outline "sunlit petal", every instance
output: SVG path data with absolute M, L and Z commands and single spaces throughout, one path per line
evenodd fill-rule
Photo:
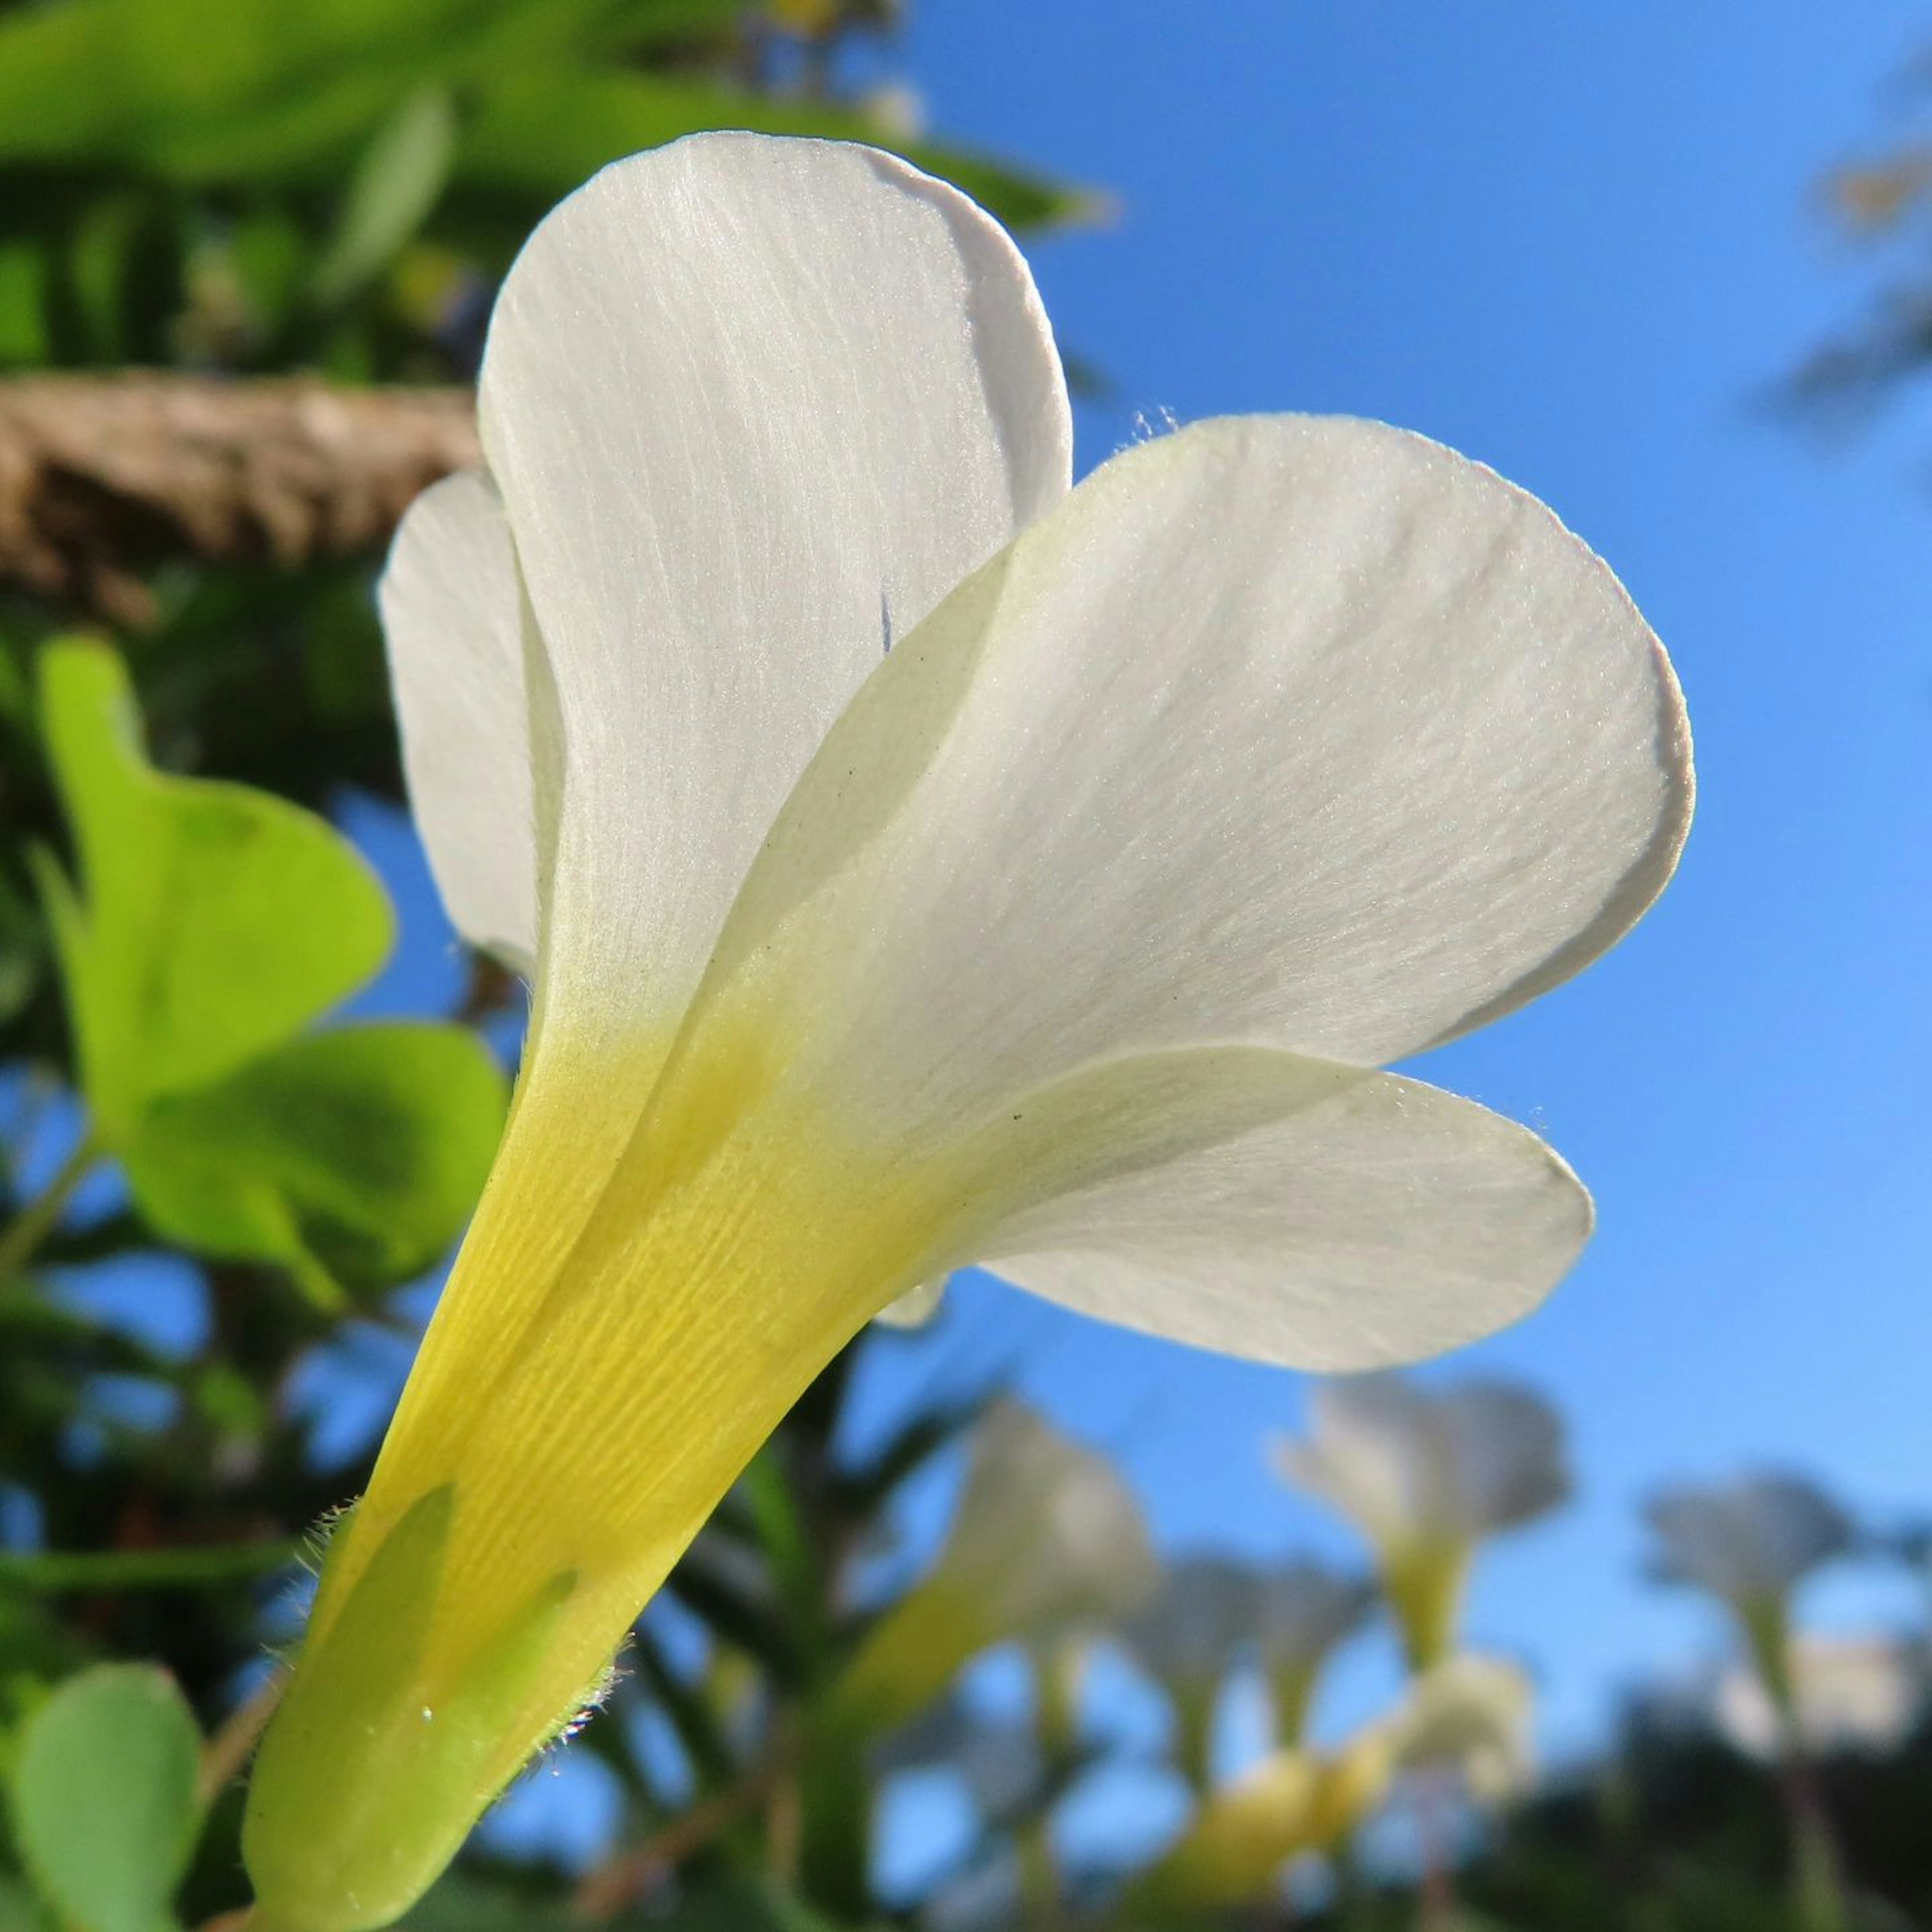
M 485 450 L 503 495 L 554 686 L 563 777 L 546 937 L 549 980 L 568 990 L 573 1025 L 623 1036 L 674 1023 L 694 986 L 734 892 L 788 789 L 858 683 L 960 579 L 1066 490 L 1070 432 L 1058 357 L 1028 270 L 1004 232 L 962 195 L 886 155 L 855 146 L 714 134 L 616 164 L 551 213 L 524 248 L 495 308 L 479 391 Z
M 454 925 L 474 944 L 528 973 L 537 953 L 537 865 L 530 730 L 516 559 L 500 503 L 486 478 L 466 473 L 446 478 L 418 496 L 403 520 L 381 584 L 380 596 L 411 805 L 443 902 Z
M 1558 1157 L 1527 1130 L 1426 1084 L 1387 1075 L 1358 1076 L 1285 1054 L 1236 1050 L 1176 1057 L 1144 1096 L 1161 1113 L 1120 1108 L 1104 1128 L 1082 1123 L 1090 1174 L 1048 1195 L 1044 1184 L 1062 1173 L 1044 1151 L 1028 1163 L 1042 1197 L 1016 1209 L 977 1239 L 987 1265 L 1034 1292 L 1102 1318 L 1226 1353 L 1324 1371 L 1356 1370 L 1430 1356 L 1507 1324 L 1535 1307 L 1573 1263 L 1592 1226 L 1589 1198 Z M 1182 1061 L 1214 1068 L 1222 1120 L 1204 1105 L 1192 1119 L 1171 1100 Z M 1250 1111 L 1271 1086 L 1280 1112 L 1256 1125 Z
M 1576 970 L 1626 930 L 1669 877 L 1690 806 L 1688 735 L 1668 662 L 1612 576 L 1547 511 L 1487 471 L 1418 437 L 1354 420 L 1234 418 L 1199 425 L 1118 456 L 955 595 L 879 670 L 841 719 L 790 801 L 727 928 L 712 986 L 756 963 L 814 1018 L 814 1049 L 842 1066 L 853 1098 L 891 1126 L 980 1109 L 1092 1060 L 1202 1042 L 1251 1042 L 1360 1064 L 1402 1056 L 1508 1010 Z

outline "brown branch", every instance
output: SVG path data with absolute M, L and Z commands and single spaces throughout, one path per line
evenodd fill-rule
M 166 561 L 295 565 L 376 554 L 386 542 L 408 502 L 431 481 L 478 460 L 471 392 L 464 388 L 343 389 L 308 377 L 254 380 L 134 372 L 101 376 L 44 376 L 0 382 L 0 586 L 17 586 L 134 628 L 152 616 L 146 573 Z
M 781 1766 L 772 1762 L 748 1775 L 742 1781 L 704 1798 L 638 1846 L 620 1851 L 584 1876 L 572 1898 L 572 1916 L 592 1922 L 607 1919 L 648 1898 L 685 1862 L 731 1826 L 758 1809 L 770 1793 L 781 1773 Z

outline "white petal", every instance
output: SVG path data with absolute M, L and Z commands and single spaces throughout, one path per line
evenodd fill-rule
M 611 1029 L 668 1024 L 681 1012 L 747 865 L 824 730 L 890 643 L 1068 487 L 1070 428 L 1059 363 L 1027 269 L 1004 232 L 964 196 L 892 158 L 859 146 L 718 134 L 694 137 L 610 166 L 547 218 L 512 268 L 495 311 L 481 382 L 482 424 L 555 688 L 563 784 L 544 977 L 581 1006 L 608 1008 Z
M 1262 1576 L 1258 1586 L 1256 1632 L 1263 1661 L 1270 1667 L 1305 1666 L 1316 1663 L 1365 1622 L 1378 1601 L 1375 1586 L 1365 1578 L 1340 1574 L 1311 1559 L 1297 1558 Z
M 1258 1579 L 1250 1568 L 1230 1558 L 1208 1554 L 1179 1558 L 1168 1566 L 1158 1592 L 1122 1628 L 1119 1634 L 1127 1648 L 1159 1682 L 1208 1688 L 1217 1684 L 1232 1664 L 1235 1652 L 1254 1635 L 1258 1614 Z
M 925 1327 L 936 1317 L 944 1302 L 948 1280 L 943 1276 L 925 1282 L 896 1299 L 874 1318 L 884 1326 L 913 1330 Z
M 1708 1488 L 1686 1486 L 1660 1493 L 1648 1502 L 1646 1512 L 1659 1544 L 1658 1569 L 1666 1579 L 1697 1586 L 1738 1604 L 1762 1598 L 1783 1598 L 1811 1571 L 1844 1553 L 1855 1541 L 1855 1526 L 1839 1505 L 1808 1478 L 1776 1472 L 1762 1472 Z
M 1662 651 L 1610 572 L 1544 508 L 1485 470 L 1418 437 L 1358 421 L 1257 417 L 1204 424 L 1118 456 L 947 602 L 873 676 L 795 793 L 720 948 L 719 977 L 770 952 L 788 921 L 794 1001 L 824 1052 L 861 1070 L 869 1103 L 899 1122 L 984 1106 L 1084 1061 L 1205 1041 L 1250 1040 L 1359 1064 L 1401 1056 L 1509 1010 L 1576 970 L 1624 932 L 1668 878 L 1687 821 L 1691 788 L 1682 703 Z
M 1325 1501 L 1357 1523 L 1379 1546 L 1396 1545 L 1434 1533 L 1454 1536 L 1462 1529 L 1462 1514 L 1434 1396 L 1400 1376 L 1379 1375 L 1315 1385 L 1308 1395 L 1308 1432 L 1304 1438 L 1281 1440 L 1273 1445 L 1272 1458 L 1286 1480 Z
M 450 920 L 472 942 L 527 973 L 536 953 L 536 874 L 530 741 L 516 560 L 501 506 L 487 478 L 464 473 L 443 479 L 416 500 L 400 524 L 379 592 L 401 735 L 404 763 L 412 811 Z
M 944 1548 L 930 1576 L 957 1582 L 1005 1634 L 1044 1635 L 1049 1628 L 1106 1624 L 1129 1612 L 1156 1587 L 1160 1574 L 1137 1501 L 1107 1459 L 1070 1438 L 1016 1400 L 996 1402 L 975 1431 L 966 1480 Z
M 1562 1161 L 1532 1133 L 1482 1108 L 1416 1082 L 1382 1074 L 1336 1078 L 1337 1070 L 1252 1050 L 1254 1086 L 1273 1080 L 1279 1095 L 1277 1118 L 1049 1196 L 978 1238 L 987 1265 L 1034 1292 L 1106 1320 L 1240 1357 L 1324 1371 L 1358 1370 L 1433 1355 L 1507 1324 L 1532 1310 L 1567 1271 L 1590 1231 L 1589 1199 Z M 1095 1141 L 1133 1149 L 1142 1138 L 1123 1113 Z
M 1472 1532 L 1486 1534 L 1526 1522 L 1567 1500 L 1572 1486 L 1564 1450 L 1562 1420 L 1556 1411 L 1535 1392 L 1513 1384 L 1484 1380 L 1467 1382 L 1438 1397 L 1462 1512 Z
M 1460 1769 L 1477 1797 L 1496 1802 L 1526 1782 L 1532 1768 L 1530 1733 L 1534 1698 L 1534 1686 L 1520 1667 L 1505 1659 L 1466 1652 L 1436 1666 L 1415 1682 L 1388 1726 L 1400 1768 L 1417 1770 L 1450 1766 Z

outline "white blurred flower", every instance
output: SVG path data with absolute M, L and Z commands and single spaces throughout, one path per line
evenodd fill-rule
M 1204 1793 L 1186 1829 L 1128 1890 L 1129 1906 L 1192 1924 L 1198 1913 L 1273 1897 L 1284 1866 L 1298 1855 L 1331 1850 L 1386 1798 L 1405 1772 L 1454 1773 L 1472 1797 L 1497 1802 L 1523 1787 L 1532 1773 L 1528 1734 L 1533 1693 L 1522 1670 L 1503 1660 L 1469 1654 L 1455 1658 L 1413 1679 L 1397 1709 L 1358 1731 L 1337 1750 L 1278 1749 L 1229 1783 Z
M 1258 1581 L 1253 1570 L 1231 1558 L 1190 1555 L 1168 1563 L 1151 1598 L 1121 1628 L 1120 1636 L 1127 1648 L 1160 1684 L 1212 1688 L 1223 1682 L 1237 1652 L 1254 1641 L 1259 1601 Z
M 1818 1486 L 1804 1478 L 1779 1473 L 1759 1473 L 1722 1485 L 1676 1487 L 1650 1499 L 1646 1513 L 1657 1542 L 1654 1568 L 1660 1579 L 1700 1588 L 1736 1607 L 1768 1598 L 1784 1600 L 1814 1570 L 1848 1550 L 1854 1539 L 1854 1526 L 1845 1512 Z
M 1174 1753 L 1180 1770 L 1196 1790 L 1206 1790 L 1211 1776 L 1214 1729 L 1222 1691 L 1238 1652 L 1252 1647 L 1258 1606 L 1257 1580 L 1252 1571 L 1234 1560 L 1208 1555 L 1182 1558 L 1168 1566 L 1154 1595 L 1120 1628 L 1120 1638 L 1130 1652 L 1168 1695 L 1175 1721 Z
M 1895 1749 L 1911 1732 L 1924 1710 L 1932 1679 L 1924 1648 L 1888 1635 L 1801 1637 L 1792 1644 L 1790 1660 L 1797 1742 L 1807 1754 L 1849 1750 L 1882 1754 Z M 1738 1666 L 1724 1671 L 1711 1690 L 1709 1704 L 1714 1725 L 1738 1750 L 1768 1761 L 1780 1757 L 1788 1744 L 1785 1724 L 1758 1673 Z
M 1106 1458 L 1064 1436 L 1034 1411 L 1009 1400 L 994 1405 L 975 1430 L 965 1482 L 946 1540 L 930 1573 L 880 1619 L 848 1670 L 839 1693 L 842 1706 L 869 1729 L 909 1716 L 939 1694 L 965 1661 L 992 1644 L 1020 1637 L 1040 1638 L 1118 1623 L 1158 1586 L 1160 1573 L 1136 1499 Z
M 1720 1600 L 1732 1613 L 1768 1699 L 1790 1722 L 1793 1720 L 1792 1601 L 1796 1589 L 1813 1572 L 1851 1548 L 1856 1532 L 1850 1517 L 1828 1496 L 1808 1479 L 1778 1472 L 1757 1472 L 1721 1485 L 1678 1487 L 1654 1496 L 1646 1511 L 1655 1540 L 1652 1570 L 1660 1580 L 1699 1588 Z
M 1533 1520 L 1564 1502 L 1571 1490 L 1560 1418 L 1533 1391 L 1502 1382 L 1470 1380 L 1436 1394 L 1393 1376 L 1318 1384 L 1310 1394 L 1308 1436 L 1276 1444 L 1276 1466 L 1288 1480 L 1327 1501 L 1354 1523 L 1374 1549 L 1390 1604 L 1402 1625 L 1412 1666 L 1423 1670 L 1445 1658 L 1452 1646 L 1468 1562 L 1482 1539 Z
M 1299 1743 L 1305 1728 L 1308 1706 L 1321 1670 L 1333 1651 L 1360 1628 L 1375 1606 L 1378 1593 L 1366 1580 L 1344 1576 L 1311 1561 L 1300 1559 L 1256 1578 L 1254 1630 L 1260 1661 L 1271 1690 L 1278 1743 L 1286 1747 Z
M 901 80 L 884 83 L 868 91 L 858 103 L 860 110 L 883 135 L 897 142 L 912 142 L 921 139 L 928 130 L 928 116 L 926 99 L 917 86 Z
M 1390 1741 L 1382 1729 L 1371 1726 L 1336 1752 L 1321 1754 L 1294 1748 L 1275 1751 L 1225 1785 L 1204 1793 L 1181 1835 L 1127 1888 L 1128 1922 L 1138 1924 L 1145 1914 L 1158 1923 L 1197 1924 L 1205 1914 L 1234 1906 L 1262 1903 L 1276 1894 L 1285 1865 L 1300 1855 L 1328 1851 L 1348 1834 L 1385 1794 L 1396 1768 Z
M 1498 1802 L 1526 1787 L 1534 1771 L 1531 1734 L 1534 1706 L 1534 1687 L 1522 1668 L 1504 1659 L 1466 1652 L 1438 1664 L 1413 1682 L 1402 1706 L 1385 1724 L 1395 1769 L 1403 1772 L 1454 1770 L 1472 1795 L 1486 1802 Z

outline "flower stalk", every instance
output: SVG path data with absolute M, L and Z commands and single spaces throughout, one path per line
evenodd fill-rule
M 100 1145 L 92 1134 L 86 1134 L 76 1142 L 43 1190 L 26 1204 L 0 1234 L 0 1283 L 20 1274 L 46 1240 L 56 1232 L 71 1199 L 102 1156 Z

